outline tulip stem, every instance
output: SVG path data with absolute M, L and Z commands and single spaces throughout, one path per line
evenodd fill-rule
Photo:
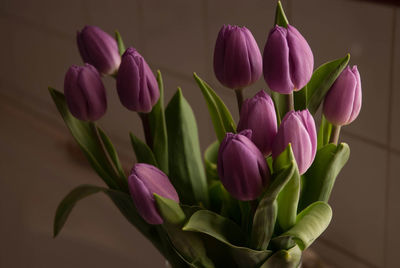
M 243 93 L 243 88 L 240 88 L 235 90 L 238 105 L 239 111 L 239 115 L 240 113 L 241 109 L 244 98 Z
M 332 129 L 331 133 L 330 140 L 329 142 L 334 144 L 337 145 L 338 141 L 341 128 L 341 126 L 339 125 L 332 125 Z
M 150 130 L 149 115 L 145 113 L 139 113 L 139 115 L 141 119 L 144 132 L 146 143 L 150 148 L 151 149 L 153 149 L 153 142 L 151 132 Z
M 293 92 L 290 92 L 292 93 L 286 95 L 286 96 L 287 112 L 294 111 L 294 99 Z

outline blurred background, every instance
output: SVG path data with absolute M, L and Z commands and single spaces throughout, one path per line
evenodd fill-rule
M 203 151 L 215 138 L 210 119 L 203 98 L 192 77 L 193 70 L 210 83 L 227 104 L 237 120 L 236 100 L 233 92 L 223 87 L 216 81 L 212 69 L 213 48 L 218 31 L 223 24 L 245 25 L 251 30 L 262 50 L 274 20 L 275 0 L 221 0 L 172 0 L 166 1 L 144 0 L 77 0 L 61 1 L 39 0 L 0 0 L 0 30 L 2 34 L 0 47 L 0 267 L 164 267 L 164 258 L 120 214 L 111 202 L 101 193 L 83 200 L 76 206 L 59 237 L 52 239 L 52 222 L 58 202 L 75 186 L 85 183 L 102 185 L 76 146 L 50 98 L 47 88 L 50 85 L 62 91 L 64 75 L 70 64 L 82 64 L 76 45 L 75 32 L 86 24 L 99 26 L 111 34 L 118 28 L 127 45 L 134 46 L 146 59 L 151 67 L 163 71 L 167 102 L 179 85 L 196 113 Z M 325 62 L 351 53 L 351 65 L 357 64 L 362 77 L 363 105 L 359 118 L 350 126 L 343 128 L 341 139 L 351 146 L 351 159 L 338 178 L 331 199 L 334 216 L 328 229 L 312 247 L 328 267 L 377 268 L 400 267 L 400 228 L 400 177 L 400 126 L 400 8 L 396 1 L 303 0 L 282 0 L 290 22 L 298 28 L 309 42 L 314 54 L 316 67 Z M 137 115 L 124 109 L 119 103 L 113 78 L 104 77 L 109 103 L 107 114 L 100 122 L 115 144 L 126 170 L 136 161 L 128 139 L 129 130 L 143 138 L 140 121 Z M 245 92 L 248 98 L 267 84 L 261 80 Z

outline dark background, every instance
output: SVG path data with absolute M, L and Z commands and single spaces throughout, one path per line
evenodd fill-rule
M 75 40 L 76 31 L 86 24 L 98 25 L 111 34 L 117 28 L 128 45 L 134 45 L 147 60 L 151 68 L 162 70 L 166 87 L 166 101 L 170 98 L 177 86 L 181 86 L 196 114 L 202 150 L 215 139 L 210 119 L 200 92 L 192 78 L 193 70 L 212 85 L 228 105 L 237 119 L 236 102 L 233 92 L 221 86 L 212 73 L 212 56 L 215 39 L 222 24 L 244 25 L 252 31 L 262 50 L 273 21 L 276 1 L 260 0 L 245 1 L 181 0 L 158 1 L 152 0 L 113 1 L 109 0 L 30 1 L 16 0 L 0 0 L 0 172 L 0 267 L 163 267 L 164 261 L 160 254 L 123 218 L 107 198 L 99 194 L 82 201 L 75 208 L 59 237 L 52 240 L 52 220 L 59 201 L 74 187 L 83 183 L 102 185 L 73 142 L 46 90 L 49 85 L 62 90 L 65 71 L 72 64 L 81 64 Z M 380 267 L 400 267 L 399 251 L 400 167 L 400 108 L 397 104 L 400 100 L 400 9 L 393 4 L 338 0 L 288 0 L 283 2 L 290 22 L 298 28 L 309 42 L 318 67 L 323 62 L 344 56 L 348 51 L 352 55 L 351 64 L 357 64 L 362 77 L 363 105 L 359 118 L 351 125 L 343 129 L 341 140 L 349 143 L 352 151 L 350 160 L 338 179 L 331 200 L 334 216 L 329 228 L 312 248 L 333 267 L 371 268 Z M 128 130 L 143 137 L 138 116 L 126 110 L 119 104 L 113 79 L 105 77 L 109 106 L 107 114 L 100 122 L 114 142 L 127 170 L 132 166 L 135 159 L 128 140 Z M 245 92 L 247 97 L 267 85 L 261 80 Z

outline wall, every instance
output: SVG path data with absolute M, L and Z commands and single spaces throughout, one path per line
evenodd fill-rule
M 114 206 L 102 195 L 90 197 L 77 205 L 60 236 L 53 241 L 51 234 L 53 215 L 59 200 L 75 186 L 84 183 L 102 185 L 78 152 L 49 97 L 47 89 L 50 85 L 62 90 L 64 73 L 70 64 L 81 63 L 75 42 L 75 32 L 86 24 L 97 25 L 111 33 L 118 28 L 127 43 L 136 47 L 154 69 L 161 69 L 166 86 L 166 100 L 171 97 L 177 86 L 181 86 L 197 117 L 203 149 L 215 139 L 204 101 L 192 78 L 193 70 L 211 83 L 232 111 L 236 111 L 234 94 L 216 81 L 212 72 L 212 57 L 214 41 L 222 24 L 246 25 L 253 33 L 262 49 L 273 21 L 275 1 L 259 0 L 248 1 L 174 0 L 167 1 L 141 0 L 120 1 L 102 0 L 39 1 L 1 0 L 0 5 L 0 29 L 2 33 L 0 48 L 0 146 L 2 153 L 0 157 L 0 213 L 0 267 L 122 267 L 135 264 L 139 267 L 162 267 L 164 260 L 143 237 L 122 218 Z M 357 64 L 362 76 L 363 90 L 363 106 L 361 114 L 355 123 L 343 129 L 341 140 L 349 143 L 352 151 L 350 160 L 338 179 L 331 199 L 334 215 L 330 228 L 313 247 L 332 267 L 400 267 L 399 252 L 400 197 L 397 193 L 400 188 L 400 140 L 395 138 L 400 135 L 400 92 L 400 8 L 358 1 L 332 0 L 283 1 L 290 21 L 302 32 L 312 47 L 317 66 L 326 61 L 341 57 L 350 52 L 352 56 L 351 64 Z M 116 95 L 114 81 L 110 78 L 105 79 L 110 104 L 107 115 L 100 122 L 115 143 L 126 168 L 130 167 L 134 160 L 127 134 L 130 130 L 142 136 L 138 117 L 122 108 Z M 267 87 L 261 78 L 246 94 L 250 96 L 259 89 Z

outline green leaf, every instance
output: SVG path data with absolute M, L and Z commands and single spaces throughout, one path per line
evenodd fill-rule
M 286 104 L 286 100 L 285 95 L 277 93 L 278 92 L 271 91 L 271 97 L 274 103 L 275 111 L 277 116 L 277 120 L 278 126 L 280 125 L 281 121 L 285 115 L 287 106 Z
M 193 214 L 189 220 L 183 228 L 184 231 L 189 231 L 202 233 L 210 236 L 221 242 L 227 246 L 236 262 L 239 267 L 256 267 L 265 261 L 267 257 L 272 253 L 268 250 L 259 251 L 244 247 L 246 238 L 239 226 L 230 220 L 208 210 L 199 210 Z
M 297 245 L 288 250 L 280 250 L 275 253 L 269 258 L 267 260 L 260 268 L 276 268 L 280 267 L 289 268 L 296 268 L 300 267 L 302 255 L 302 252 Z
M 96 126 L 91 122 L 82 121 L 74 117 L 69 111 L 65 99 L 64 94 L 54 89 L 49 87 L 49 91 L 53 100 L 56 105 L 58 110 L 71 133 L 93 168 L 108 186 L 113 189 L 120 189 L 127 192 L 126 181 L 121 180 L 118 174 L 114 172 L 113 168 L 103 150 L 97 132 Z
M 219 141 L 215 141 L 210 145 L 207 148 L 204 153 L 204 159 L 206 171 L 206 174 L 209 181 L 216 180 L 218 180 L 217 164 L 218 156 L 219 145 L 220 145 Z
M 104 132 L 101 128 L 97 127 L 98 131 L 99 131 L 100 137 L 110 158 L 113 163 L 119 174 L 122 179 L 126 180 L 126 176 L 121 164 L 117 153 L 111 141 Z
M 135 153 L 137 160 L 138 163 L 146 163 L 158 167 L 158 166 L 157 162 L 153 153 L 146 143 L 145 143 L 138 138 L 132 133 L 130 133 L 130 137 L 131 143 Z
M 275 228 L 275 224 L 277 217 L 278 207 L 276 199 L 278 195 L 283 188 L 292 177 L 296 169 L 296 165 L 293 160 L 290 165 L 273 176 L 273 180 L 271 184 L 267 189 L 260 201 L 255 212 L 253 222 L 251 242 L 253 248 L 260 250 L 268 249 L 267 248 L 270 240 L 273 234 Z
M 326 94 L 337 78 L 347 65 L 350 59 L 350 55 L 348 54 L 344 57 L 324 64 L 317 68 L 314 72 L 310 80 L 307 85 L 307 107 L 311 114 L 314 115 L 318 109 Z
M 277 199 L 278 203 L 278 213 L 277 218 L 279 225 L 283 230 L 287 230 L 295 224 L 300 193 L 300 177 L 298 169 L 297 164 L 295 164 L 295 169 L 292 176 L 280 192 Z M 279 172 L 284 169 L 291 165 L 296 163 L 291 147 L 290 143 L 287 147 L 273 162 L 274 172 Z
M 292 228 L 285 232 L 282 236 L 292 236 L 294 241 L 295 241 L 301 250 L 304 250 L 310 246 L 316 238 L 318 238 L 328 226 L 331 220 L 332 216 L 332 211 L 329 205 L 324 202 L 319 201 L 312 204 L 302 211 L 297 217 L 296 224 Z
M 168 136 L 169 159 L 173 160 L 169 162 L 169 177 L 180 195 L 184 204 L 195 205 L 201 203 L 207 207 L 208 204 L 207 182 L 204 168 L 201 157 L 199 141 L 196 121 L 192 110 L 189 104 L 183 96 L 179 87 L 177 93 L 173 96 L 166 109 L 166 119 Z
M 156 194 L 154 194 L 155 202 L 156 200 L 157 207 L 161 215 L 165 222 L 169 224 L 176 225 L 182 224 L 186 217 L 184 213 L 179 204 L 175 201 L 161 196 Z
M 220 142 L 225 136 L 226 132 L 236 132 L 236 127 L 231 114 L 223 102 L 211 87 L 198 76 L 194 72 L 194 77 L 200 88 L 207 104 L 208 108 L 214 127 L 216 135 Z
M 122 55 L 125 51 L 126 50 L 125 47 L 124 43 L 120 34 L 118 31 L 115 31 L 115 38 L 117 42 L 119 53 L 122 57 Z
M 317 201 L 321 201 L 328 202 L 337 176 L 348 160 L 350 155 L 350 148 L 346 143 L 342 143 L 337 146 L 333 144 L 329 144 L 317 151 L 314 162 L 304 175 L 304 182 L 302 192 L 301 194 L 300 209 L 302 209 Z
M 189 232 L 185 232 L 178 228 L 174 228 L 170 226 L 164 226 L 164 228 L 167 232 L 171 242 L 174 248 L 178 254 L 190 267 L 197 268 L 213 268 L 214 266 L 213 262 L 209 259 L 207 255 L 206 248 L 202 240 L 197 233 Z
M 294 106 L 295 110 L 304 110 L 307 106 L 307 94 L 308 90 L 307 89 L 307 85 L 300 90 L 298 91 L 293 91 L 294 99 Z
M 70 192 L 60 203 L 57 209 L 55 216 L 53 228 L 53 236 L 55 237 L 59 234 L 73 208 L 78 201 L 86 197 L 99 192 L 102 189 L 99 187 L 94 187 L 90 185 L 81 185 Z
M 281 1 L 278 1 L 275 16 L 275 24 L 276 24 L 283 27 L 287 28 L 289 24 L 288 20 L 286 16 L 282 6 Z
M 160 169 L 167 174 L 169 173 L 168 168 L 168 144 L 167 131 L 164 110 L 164 89 L 162 76 L 160 71 L 157 71 L 157 79 L 160 92 L 160 96 L 158 101 L 151 111 L 149 115 L 149 119 L 151 135 L 153 139 L 153 150 L 155 158 L 156 159 Z
M 238 200 L 233 198 L 227 191 L 222 184 L 220 180 L 215 180 L 211 182 L 209 187 L 210 207 L 211 210 L 219 214 L 232 220 L 237 223 L 241 223 L 241 217 L 242 217 Z
M 317 142 L 317 148 L 318 150 L 328 144 L 330 139 L 331 134 L 333 125 L 329 122 L 326 119 L 324 115 L 322 115 L 321 120 L 320 129 L 319 127 Z
M 72 210 L 77 202 L 84 198 L 96 193 L 101 192 L 105 193 L 114 203 L 129 222 L 135 226 L 148 238 L 153 242 L 157 243 L 157 237 L 153 233 L 154 231 L 152 225 L 147 224 L 140 216 L 137 212 L 133 204 L 131 197 L 127 194 L 123 192 L 118 191 L 92 185 L 81 185 L 72 190 L 60 203 L 57 209 L 54 221 L 54 237 L 56 237 L 60 232 Z

